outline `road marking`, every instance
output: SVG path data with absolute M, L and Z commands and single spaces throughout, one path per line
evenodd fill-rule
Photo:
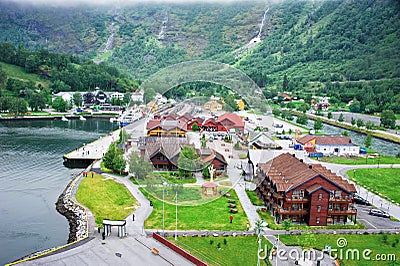
M 363 219 L 358 219 L 359 221 L 362 220 L 366 222 L 371 225 L 374 229 L 377 229 L 377 227 L 375 226 L 367 220 Z

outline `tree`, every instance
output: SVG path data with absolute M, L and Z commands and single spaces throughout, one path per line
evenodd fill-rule
M 137 152 L 133 151 L 130 156 L 129 159 L 129 172 L 134 175 L 134 177 L 138 179 L 143 180 L 153 171 L 153 166 L 151 162 L 147 161 L 144 157 L 140 156 Z
M 284 73 L 282 85 L 282 89 L 284 92 L 288 90 L 288 81 L 286 73 L 285 75 Z
M 202 169 L 200 156 L 196 151 L 195 147 L 189 146 L 184 146 L 182 150 L 180 152 L 178 159 L 178 166 L 181 176 L 188 177 L 191 173 Z
M 150 88 L 146 88 L 144 91 L 144 100 L 146 104 L 151 101 L 153 100 L 156 95 L 156 93 L 154 89 Z
M 338 119 L 339 122 L 343 122 L 344 121 L 344 117 L 343 113 L 341 113 Z
M 356 121 L 354 117 L 351 117 L 351 124 L 354 126 L 356 123 Z
M 317 131 L 321 130 L 323 127 L 322 119 L 320 118 L 319 118 L 315 121 L 314 125 L 314 129 Z
M 303 114 L 304 115 L 299 115 L 297 118 L 296 122 L 300 124 L 305 125 L 308 123 L 308 119 L 307 115 Z
M 77 92 L 73 94 L 73 102 L 78 108 L 82 106 L 83 99 L 81 94 L 78 92 Z
M 280 116 L 281 112 L 278 108 L 274 108 L 272 111 L 272 114 L 276 116 Z
M 287 219 L 283 221 L 283 227 L 287 233 L 288 232 L 289 232 L 292 225 L 292 223 L 290 219 L 288 217 Z
M 63 100 L 64 99 L 60 96 L 58 97 L 56 97 L 52 104 L 52 106 L 56 111 L 61 112 L 65 112 L 67 107 L 67 102 Z
M 367 148 L 371 147 L 372 143 L 372 136 L 369 132 L 366 137 L 364 143 Z
M 130 134 L 124 129 L 126 128 L 122 128 L 120 131 L 119 136 L 119 143 L 124 143 L 130 138 Z
M 126 166 L 126 162 L 124 158 L 123 154 L 117 154 L 114 158 L 112 164 L 113 165 L 112 169 L 120 173 L 120 174 L 125 170 Z
M 359 113 L 361 110 L 361 105 L 359 101 L 355 99 L 354 99 L 352 103 L 349 108 L 350 108 L 350 111 L 355 113 Z
M 111 143 L 108 150 L 104 155 L 102 159 L 103 159 L 104 165 L 105 167 L 109 169 L 113 169 L 114 164 L 113 163 L 114 159 L 116 156 L 117 152 L 117 148 L 115 143 Z
M 357 120 L 357 127 L 360 128 L 364 126 L 365 125 L 363 120 L 360 118 L 358 119 Z
M 332 119 L 333 115 L 332 116 L 332 112 L 328 112 L 328 116 L 327 114 L 328 119 Z
M 380 119 L 381 126 L 382 126 L 386 128 L 390 128 L 394 129 L 396 125 L 396 117 L 393 111 L 391 110 L 386 110 L 382 111 Z
M 349 136 L 349 135 L 348 131 L 343 131 L 342 134 L 344 136 Z
M 29 103 L 29 105 L 33 111 L 43 110 L 46 106 L 46 102 L 44 97 L 43 94 L 39 93 L 35 93 L 31 95 L 28 101 Z
M 9 111 L 10 112 L 16 114 L 14 115 L 25 114 L 27 111 L 27 105 L 24 99 L 20 98 L 11 98 L 10 102 Z
M 375 126 L 373 122 L 371 121 L 367 121 L 365 125 L 366 129 L 370 130 L 374 128 Z
M 196 132 L 197 131 L 199 130 L 199 127 L 195 121 L 192 126 L 192 130 Z

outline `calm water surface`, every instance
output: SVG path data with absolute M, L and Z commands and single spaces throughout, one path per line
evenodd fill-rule
M 81 171 L 80 169 L 69 169 L 64 167 L 62 155 L 80 146 L 84 143 L 88 143 L 113 130 L 116 127 L 107 120 L 99 120 L 89 119 L 85 121 L 73 120 L 67 122 L 59 121 L 34 121 L 0 122 L 0 215 L 1 219 L 0 228 L 0 266 L 33 252 L 65 244 L 68 238 L 68 231 L 69 227 L 66 219 L 55 210 L 55 202 L 73 176 Z

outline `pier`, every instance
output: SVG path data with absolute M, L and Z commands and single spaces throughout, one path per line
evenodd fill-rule
M 108 149 L 111 143 L 119 139 L 119 135 L 120 129 L 118 129 L 105 136 L 98 139 L 88 144 L 85 144 L 81 147 L 64 155 L 63 157 L 65 166 L 71 168 L 84 168 L 88 166 L 96 160 L 101 159 Z

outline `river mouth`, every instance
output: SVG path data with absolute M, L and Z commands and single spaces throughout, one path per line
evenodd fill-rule
M 0 162 L 0 181 L 2 185 L 0 189 L 0 215 L 2 219 L 0 226 L 0 245 L 2 249 L 0 253 L 0 264 L 3 265 L 34 252 L 61 245 L 66 244 L 68 239 L 69 229 L 68 221 L 56 211 L 55 204 L 58 198 L 72 178 L 82 170 L 68 168 L 63 165 L 63 155 L 108 133 L 116 128 L 116 124 L 112 124 L 107 120 L 90 119 L 86 121 L 75 120 L 67 122 L 52 120 L 30 121 L 0 121 Z

